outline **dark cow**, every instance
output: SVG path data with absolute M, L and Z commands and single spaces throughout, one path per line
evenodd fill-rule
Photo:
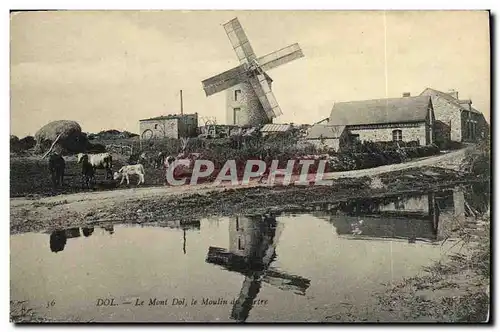
M 83 189 L 86 185 L 89 190 L 92 184 L 92 186 L 93 187 L 94 186 L 96 181 L 95 180 L 95 169 L 93 165 L 89 162 L 89 158 L 88 155 L 83 155 L 79 161 L 82 165 L 82 187 Z
M 54 188 L 63 185 L 63 181 L 65 168 L 65 162 L 64 158 L 60 155 L 56 153 L 52 153 L 49 158 L 49 170 L 51 174 L 51 178 L 52 182 Z
M 56 253 L 60 251 L 64 250 L 67 240 L 66 234 L 64 230 L 57 230 L 51 233 L 49 242 L 50 244 L 50 248 L 52 252 Z

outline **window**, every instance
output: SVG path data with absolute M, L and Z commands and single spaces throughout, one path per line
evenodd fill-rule
M 397 210 L 404 210 L 405 208 L 404 200 L 403 202 L 402 200 L 398 198 L 399 199 L 394 202 L 395 208 Z
M 239 114 L 241 110 L 240 108 L 233 108 L 233 124 L 237 124 L 239 121 L 238 122 Z
M 241 90 L 237 89 L 239 90 L 235 90 L 234 93 L 234 100 L 236 101 L 240 100 L 241 96 Z
M 239 236 L 238 239 L 238 250 L 244 250 L 244 248 L 242 244 L 241 238 Z
M 393 136 L 393 141 L 402 141 L 402 130 L 393 130 L 392 134 Z
M 350 134 L 349 136 L 352 142 L 360 142 L 360 135 L 358 134 Z
M 154 129 L 158 129 L 158 124 L 155 124 L 154 127 Z
M 468 127 L 468 137 L 466 138 L 473 140 L 476 138 L 476 123 L 472 122 L 469 122 L 467 123 Z

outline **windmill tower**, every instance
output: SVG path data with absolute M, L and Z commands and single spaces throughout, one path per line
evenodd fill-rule
M 302 51 L 297 43 L 284 48 L 259 58 L 255 54 L 243 29 L 237 18 L 236 18 L 223 25 L 235 52 L 240 62 L 239 66 L 202 81 L 203 88 L 207 96 L 226 90 L 227 123 L 241 126 L 271 123 L 273 118 L 278 117 L 282 112 L 271 89 L 272 79 L 264 72 L 304 56 Z

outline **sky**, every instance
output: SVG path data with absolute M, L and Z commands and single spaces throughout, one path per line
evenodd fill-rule
M 334 102 L 400 97 L 404 91 L 418 96 L 427 86 L 441 91 L 458 90 L 460 99 L 471 99 L 474 107 L 484 113 L 488 121 L 490 112 L 490 72 L 489 17 L 486 11 L 162 11 L 61 11 L 57 12 L 24 12 L 11 14 L 10 43 L 11 134 L 19 136 L 32 135 L 44 125 L 52 121 L 64 119 L 77 121 L 86 133 L 114 129 L 138 132 L 140 119 L 180 112 L 179 90 L 183 90 L 184 113 L 199 112 L 200 124 L 209 118 L 216 118 L 218 123 L 225 123 L 225 92 L 206 97 L 200 81 L 239 65 L 238 61 L 222 25 L 237 16 L 258 57 L 298 42 L 305 56 L 267 72 L 273 79 L 273 91 L 284 113 L 274 123 L 313 123 L 328 117 Z

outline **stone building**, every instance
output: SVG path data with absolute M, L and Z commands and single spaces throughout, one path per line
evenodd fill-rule
M 328 125 L 333 126 L 345 126 L 348 131 L 349 141 L 365 141 L 382 142 L 393 141 L 412 142 L 418 145 L 429 145 L 434 143 L 434 115 L 432 102 L 430 96 L 418 96 L 416 97 L 408 97 L 370 100 L 335 103 L 330 115 Z
M 234 86 L 226 90 L 226 122 L 228 125 L 247 126 L 256 126 L 273 122 L 267 117 L 267 116 L 252 86 L 248 81 Z M 266 73 L 265 76 L 271 89 L 272 80 Z
M 305 141 L 313 145 L 318 149 L 332 149 L 338 151 L 348 146 L 349 142 L 349 135 L 345 125 L 336 126 L 319 124 L 316 124 L 310 127 L 306 137 L 305 136 Z
M 438 140 L 446 141 L 465 142 L 476 142 L 489 136 L 489 126 L 483 114 L 474 108 L 470 99 L 459 100 L 458 91 L 451 90 L 448 92 L 442 92 L 431 88 L 427 88 L 419 95 L 424 96 L 431 96 L 436 120 L 436 129 L 441 132 L 437 137 Z
M 198 113 L 192 114 L 179 114 L 163 116 L 140 120 L 140 135 L 141 139 L 173 138 L 178 139 L 182 137 L 193 137 L 197 136 L 198 120 Z

